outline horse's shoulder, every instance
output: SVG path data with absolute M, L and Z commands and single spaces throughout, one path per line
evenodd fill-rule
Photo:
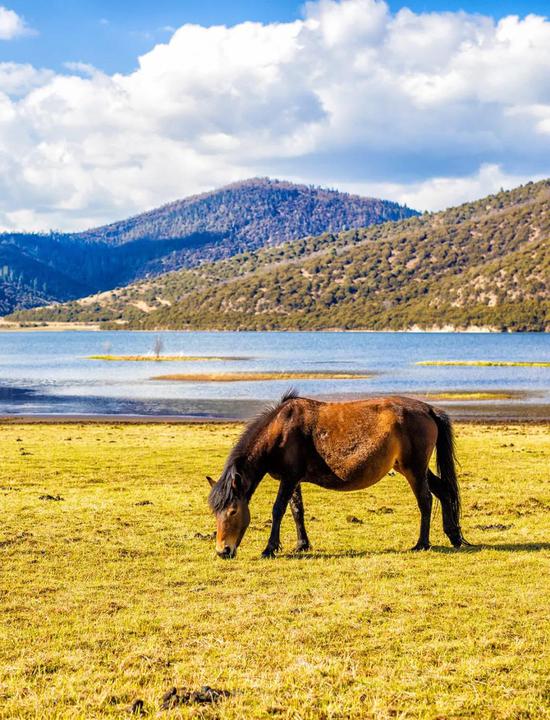
M 296 397 L 287 401 L 280 406 L 280 415 L 283 417 L 289 418 L 302 416 L 307 413 L 311 413 L 317 406 L 326 404 L 308 398 Z
M 287 442 L 290 438 L 300 434 L 309 433 L 317 415 L 317 406 L 322 404 L 307 398 L 296 397 L 284 402 L 279 408 L 266 430 L 268 438 L 273 442 L 277 437 L 279 442 Z

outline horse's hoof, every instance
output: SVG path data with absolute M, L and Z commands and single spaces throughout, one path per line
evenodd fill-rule
M 425 551 L 430 550 L 431 546 L 429 543 L 418 543 L 410 549 L 412 552 Z
M 302 553 L 311 550 L 311 545 L 308 543 L 302 543 L 302 542 L 297 544 L 293 551 L 295 553 Z
M 274 559 L 276 555 L 275 550 L 268 548 L 267 548 L 262 552 L 261 557 L 263 559 Z
M 449 538 L 453 546 L 457 549 L 461 547 L 468 546 L 472 547 L 474 546 L 464 538 L 461 533 L 457 534 L 452 534 Z

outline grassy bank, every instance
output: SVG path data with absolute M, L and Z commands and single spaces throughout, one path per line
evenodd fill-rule
M 225 357 L 217 356 L 202 356 L 180 355 L 110 355 L 93 355 L 88 357 L 88 359 L 112 362 L 183 362 L 187 361 L 191 362 L 200 361 L 241 361 L 251 359 L 248 357 L 243 357 L 229 356 Z
M 429 400 L 466 400 L 470 401 L 495 400 L 499 400 L 514 399 L 522 394 L 516 392 L 496 391 L 447 391 L 449 392 L 427 393 L 425 397 Z
M 423 366 L 461 366 L 484 367 L 550 367 L 550 361 L 532 361 L 528 362 L 522 361 L 494 361 L 454 360 L 429 360 L 416 362 L 416 365 Z
M 370 374 L 355 372 L 281 372 L 268 371 L 264 372 L 201 373 L 183 373 L 167 374 L 156 376 L 150 379 L 157 380 L 187 382 L 232 382 L 255 381 L 319 379 L 365 379 L 373 376 Z
M 388 478 L 370 491 L 340 495 L 305 486 L 306 519 L 315 550 L 307 558 L 293 558 L 294 530 L 288 517 L 283 524 L 284 555 L 273 562 L 258 558 L 266 539 L 275 483 L 266 478 L 253 500 L 251 526 L 236 561 L 223 562 L 213 558 L 212 521 L 206 507 L 207 484 L 203 475 L 218 473 L 240 427 L 233 425 L 0 425 L 2 524 L 0 528 L 0 718 L 79 718 L 128 717 L 128 706 L 138 697 L 151 717 L 252 718 L 427 718 L 550 719 L 550 671 L 548 655 L 548 579 L 550 567 L 549 477 L 550 441 L 548 426 L 457 426 L 463 488 L 465 534 L 481 547 L 454 552 L 442 534 L 440 513 L 434 518 L 433 551 L 417 555 L 406 552 L 416 539 L 418 519 L 410 489 L 400 476 Z M 160 711 L 161 697 L 172 685 L 192 689 L 208 684 L 232 693 L 216 707 L 185 706 L 173 711 Z

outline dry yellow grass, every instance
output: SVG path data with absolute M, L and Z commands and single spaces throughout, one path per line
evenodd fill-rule
M 421 366 L 454 366 L 497 367 L 550 367 L 550 361 L 531 361 L 527 362 L 521 361 L 489 361 L 459 360 L 429 360 L 416 362 L 415 364 Z
M 423 397 L 430 400 L 466 400 L 470 401 L 485 400 L 497 400 L 512 399 L 517 397 L 517 393 L 501 391 L 448 391 L 450 392 L 428 393 Z
M 419 520 L 410 491 L 401 476 L 387 478 L 368 492 L 339 494 L 305 486 L 306 518 L 314 550 L 304 559 L 290 555 L 295 533 L 289 517 L 283 523 L 284 554 L 271 562 L 258 558 L 269 530 L 266 524 L 277 485 L 266 478 L 252 502 L 252 523 L 235 562 L 216 560 L 210 534 L 214 524 L 206 506 L 208 487 L 203 475 L 218 473 L 239 429 L 236 425 L 0 425 L 2 523 L 0 530 L 0 719 L 128 718 L 128 706 L 139 697 L 149 718 L 273 718 L 317 719 L 321 718 L 543 720 L 550 718 L 550 674 L 548 650 L 548 579 L 550 575 L 550 439 L 547 426 L 457 427 L 466 534 L 479 548 L 451 550 L 435 516 L 431 553 L 407 553 L 416 538 Z M 206 684 L 232 692 L 217 706 L 184 706 L 172 711 L 160 711 L 161 695 L 173 685 L 193 689 Z M 348 513 L 364 524 L 346 522 Z
M 216 373 L 181 373 L 158 375 L 150 379 L 157 380 L 184 382 L 231 382 L 254 381 L 289 380 L 318 379 L 363 379 L 372 377 L 372 374 L 341 372 L 276 372 L 268 371 L 266 372 L 238 372 Z
M 87 359 L 99 360 L 111 362 L 164 362 L 207 361 L 224 361 L 245 360 L 249 358 L 243 357 L 193 356 L 189 355 L 99 355 L 98 355 L 92 355 Z

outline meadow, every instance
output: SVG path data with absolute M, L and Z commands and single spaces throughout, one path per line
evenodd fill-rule
M 205 474 L 217 475 L 242 426 L 213 424 L 70 424 L 0 424 L 0 496 L 2 508 L 0 534 L 0 718 L 81 718 L 128 717 L 133 702 L 149 718 L 314 718 L 543 720 L 550 717 L 550 685 L 548 583 L 550 575 L 550 433 L 545 425 L 457 425 L 466 537 L 478 546 L 454 551 L 442 533 L 440 512 L 434 516 L 431 552 L 408 553 L 418 534 L 418 515 L 411 492 L 402 476 L 389 477 L 367 492 L 339 494 L 304 486 L 307 526 L 314 549 L 303 557 L 292 554 L 296 534 L 290 516 L 283 522 L 283 553 L 273 561 L 258 558 L 267 538 L 276 482 L 266 478 L 252 501 L 252 522 L 235 561 L 224 562 L 215 558 Z M 214 705 L 189 704 L 162 711 L 162 696 L 173 686 L 192 691 L 206 684 L 230 693 Z

